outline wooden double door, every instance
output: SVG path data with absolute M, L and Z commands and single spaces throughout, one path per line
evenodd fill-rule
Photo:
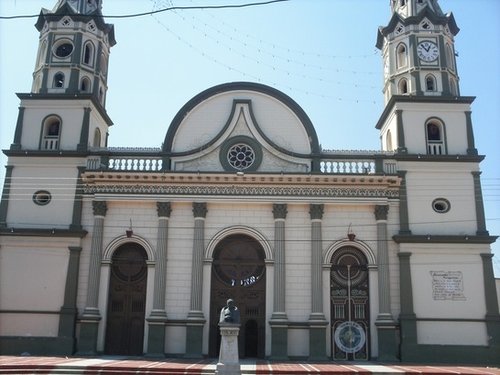
M 239 337 L 239 355 L 243 358 L 264 358 L 265 350 L 265 254 L 259 242 L 250 236 L 242 235 L 231 235 L 222 240 L 215 249 L 211 277 L 211 297 L 209 341 L 209 355 L 216 358 L 219 354 L 220 340 L 220 334 L 218 326 L 221 309 L 225 306 L 228 299 L 233 299 L 240 312 L 241 322 Z
M 145 310 L 147 279 L 147 254 L 143 247 L 134 243 L 130 243 L 121 246 L 115 252 L 112 258 L 109 292 L 105 344 L 105 354 L 138 356 L 143 354 Z

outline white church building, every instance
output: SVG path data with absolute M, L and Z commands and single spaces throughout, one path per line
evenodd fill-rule
M 3 151 L 8 158 L 0 208 L 0 354 L 96 355 L 101 354 L 198 358 L 217 356 L 220 337 L 218 330 L 219 311 L 229 297 L 234 299 L 241 315 L 239 346 L 241 358 L 300 359 L 327 361 L 430 361 L 498 364 L 500 356 L 500 317 L 490 246 L 496 239 L 486 228 L 480 176 L 481 155 L 475 147 L 471 107 L 474 97 L 461 96 L 453 40 L 459 30 L 452 14 L 444 14 L 436 0 L 391 0 L 392 18 L 378 30 L 376 45 L 384 61 L 384 109 L 375 127 L 379 130 L 383 148 L 377 152 L 338 152 L 322 150 L 312 121 L 296 101 L 270 86 L 248 82 L 224 83 L 194 95 L 174 116 L 161 147 L 145 149 L 107 148 L 110 119 L 106 111 L 108 61 L 115 40 L 114 27 L 103 20 L 100 0 L 59 0 L 52 11 L 43 9 L 35 25 L 41 36 L 31 92 L 19 94 L 20 104 L 17 123 L 10 148 Z M 468 192 L 464 198 L 453 193 L 457 184 Z

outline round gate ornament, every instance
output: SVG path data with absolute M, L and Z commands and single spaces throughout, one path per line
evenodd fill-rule
M 366 340 L 366 336 L 364 330 L 362 326 L 355 322 L 346 321 L 337 326 L 334 336 L 335 344 L 343 351 L 347 353 L 355 353 L 362 349 L 365 344 Z

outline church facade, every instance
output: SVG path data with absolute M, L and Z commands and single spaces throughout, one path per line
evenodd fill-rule
M 173 118 L 161 148 L 135 149 L 107 147 L 107 134 L 112 122 L 106 112 L 107 79 L 110 50 L 115 43 L 113 26 L 103 21 L 100 0 L 59 0 L 53 10 L 42 10 L 36 24 L 41 36 L 31 93 L 18 94 L 21 103 L 13 141 L 9 150 L 0 210 L 0 354 L 145 355 L 196 358 L 217 356 L 220 342 L 218 327 L 220 310 L 231 297 L 240 311 L 239 349 L 241 357 L 333 361 L 365 360 L 488 363 L 497 364 L 500 357 L 500 319 L 490 246 L 496 239 L 486 229 L 479 166 L 484 157 L 475 148 L 471 108 L 474 97 L 461 96 L 454 49 L 454 37 L 459 31 L 452 14 L 444 14 L 435 0 L 391 0 L 392 16 L 387 26 L 378 29 L 377 41 L 384 63 L 384 110 L 375 126 L 379 129 L 383 148 L 378 152 L 338 152 L 323 150 L 309 117 L 293 99 L 269 86 L 248 82 L 225 83 L 196 94 Z M 469 193 L 464 198 L 453 193 L 458 184 Z

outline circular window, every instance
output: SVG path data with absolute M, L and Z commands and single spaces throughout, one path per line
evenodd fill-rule
M 57 57 L 64 58 L 70 55 L 73 51 L 73 45 L 71 42 L 67 41 L 63 41 L 55 46 L 55 48 L 54 52 Z
M 244 136 L 238 136 L 232 138 L 225 143 L 221 149 L 220 154 L 220 161 L 226 170 L 241 171 L 256 171 L 262 160 L 262 152 L 261 147 L 254 139 Z
M 432 208 L 438 213 L 445 213 L 449 211 L 451 207 L 450 203 L 447 199 L 441 198 L 436 198 L 432 203 Z
M 42 190 L 41 190 L 34 193 L 32 198 L 34 203 L 41 206 L 46 205 L 51 201 L 51 195 L 48 191 Z
M 243 143 L 239 143 L 234 145 L 228 150 L 227 159 L 230 165 L 234 168 L 239 170 L 243 170 L 247 169 L 254 163 L 255 159 L 255 153 L 253 149 L 248 145 Z

